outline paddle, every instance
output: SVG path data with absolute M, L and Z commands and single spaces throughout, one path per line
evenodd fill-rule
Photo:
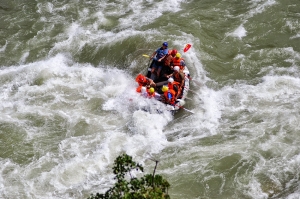
M 190 110 L 183 107 L 184 106 L 180 106 L 176 104 L 174 105 L 177 106 L 182 109 L 189 112 L 194 114 L 194 112 Z
M 189 44 L 186 44 L 183 51 L 184 53 L 188 51 L 191 47 L 193 45 Z M 190 77 L 187 77 L 194 82 L 199 86 L 203 85 L 202 84 L 196 80 L 195 80 Z
M 190 77 L 187 77 L 199 86 L 203 86 L 202 85 L 199 81 L 195 80 Z
M 193 45 L 189 44 L 186 44 L 183 50 L 184 53 L 188 51 L 191 47 Z M 142 54 L 142 56 L 149 58 L 150 58 L 150 56 L 145 54 Z
M 190 44 L 186 44 L 183 51 L 184 53 L 188 51 L 191 47 L 193 45 Z
M 188 100 L 194 100 L 192 98 L 186 97 L 184 98 Z
M 184 110 L 194 114 L 194 112 L 188 109 L 184 108 L 184 107 L 177 104 L 173 104 L 176 106 Z M 181 99 L 177 99 L 177 101 L 181 101 Z
M 188 90 L 193 93 L 198 95 L 198 93 L 190 89 Z

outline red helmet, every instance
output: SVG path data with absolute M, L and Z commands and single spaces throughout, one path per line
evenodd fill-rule
M 173 49 L 171 53 L 172 56 L 175 56 L 177 54 L 177 50 L 175 49 Z
M 141 83 L 145 81 L 145 77 L 141 74 L 140 74 L 136 77 L 136 81 Z

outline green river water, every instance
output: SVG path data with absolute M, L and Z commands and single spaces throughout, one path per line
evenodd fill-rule
M 300 154 L 299 117 L 300 109 L 300 2 L 296 0 L 220 0 L 134 0 L 130 1 L 106 0 L 73 1 L 63 0 L 48 1 L 42 0 L 0 0 L 0 198 L 87 198 L 90 193 L 103 192 L 113 184 L 111 167 L 115 158 L 122 153 L 126 153 L 145 166 L 147 172 L 152 172 L 155 163 L 148 158 L 160 160 L 157 172 L 165 177 L 171 185 L 170 194 L 172 199 L 256 199 L 279 198 L 300 199 Z M 171 48 L 176 48 L 184 57 L 193 79 L 185 107 L 195 114 L 181 110 L 173 116 L 166 110 L 161 114 L 142 111 L 141 107 L 157 103 L 140 97 L 135 91 L 136 85 L 135 78 L 138 73 L 145 72 L 150 61 L 142 54 L 151 55 L 166 40 Z M 193 44 L 188 52 L 182 53 L 186 43 Z

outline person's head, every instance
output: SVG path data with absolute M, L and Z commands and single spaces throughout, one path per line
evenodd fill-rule
M 156 91 L 155 90 L 152 86 L 149 90 L 149 93 L 152 94 Z
M 145 77 L 141 74 L 139 74 L 136 79 L 136 82 L 143 83 L 145 81 Z
M 168 42 L 165 42 L 161 45 L 166 48 L 168 47 Z
M 181 58 L 181 54 L 180 53 L 176 53 L 175 57 L 178 59 Z
M 169 83 L 173 83 L 174 81 L 174 80 L 171 76 L 168 80 Z
M 165 86 L 162 87 L 162 91 L 165 92 L 169 90 L 168 86 L 163 85 Z
M 145 93 L 146 91 L 146 87 L 142 87 L 141 89 L 141 93 Z
M 174 57 L 177 53 L 178 51 L 175 49 L 173 49 L 171 53 L 172 56 Z
M 179 66 L 175 66 L 174 69 L 174 71 L 179 72 L 180 68 Z

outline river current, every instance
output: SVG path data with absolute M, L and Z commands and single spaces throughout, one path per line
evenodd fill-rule
M 115 158 L 122 153 L 130 154 L 135 161 L 144 164 L 147 173 L 152 173 L 155 163 L 152 159 L 159 160 L 157 172 L 167 179 L 171 185 L 169 192 L 172 199 L 256 199 L 279 198 L 300 199 L 300 44 L 300 2 L 296 0 L 152 0 L 96 0 L 82 1 L 56 0 L 52 1 L 38 0 L 0 0 L 0 198 L 8 199 L 13 198 L 87 198 L 90 193 L 103 192 L 113 184 L 112 164 Z M 150 61 L 142 54 L 150 55 L 166 40 L 170 49 L 176 48 L 183 56 L 190 71 L 192 81 L 185 108 L 195 113 L 181 110 L 173 116 L 161 105 L 162 113 L 142 111 L 144 106 L 161 106 L 152 99 L 144 99 L 135 92 L 136 85 L 135 78 L 138 73 L 145 73 Z M 191 49 L 184 53 L 183 48 L 188 43 L 192 44 Z

